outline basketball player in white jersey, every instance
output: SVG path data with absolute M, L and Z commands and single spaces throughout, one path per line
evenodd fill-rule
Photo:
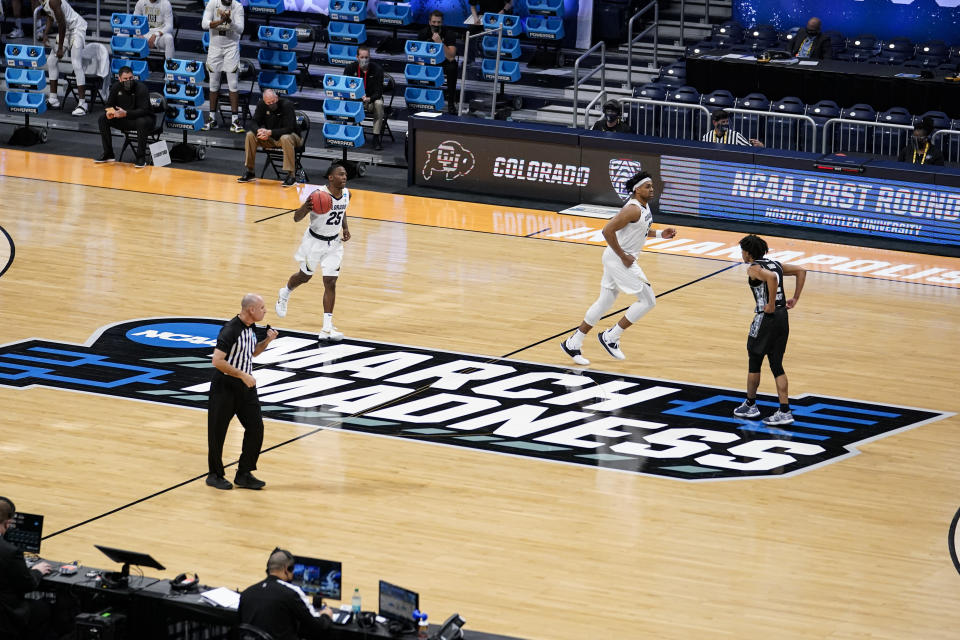
M 672 238 L 677 232 L 671 227 L 662 231 L 649 229 L 653 217 L 648 203 L 654 194 L 652 178 L 645 172 L 639 172 L 625 182 L 625 186 L 631 197 L 616 215 L 604 226 L 602 233 L 608 244 L 602 255 L 603 273 L 600 296 L 587 311 L 579 328 L 568 338 L 561 342 L 561 348 L 576 364 L 588 365 L 589 361 L 581 353 L 584 338 L 613 304 L 619 292 L 635 296 L 638 300 L 630 306 L 616 325 L 598 335 L 599 342 L 609 355 L 617 359 L 626 358 L 618 345 L 623 332 L 655 306 L 655 295 L 644 273 L 637 263 L 637 258 L 647 237 Z
M 57 92 L 59 71 L 58 64 L 63 57 L 65 50 L 69 50 L 71 62 L 76 79 L 78 98 L 78 104 L 72 113 L 73 117 L 86 115 L 88 108 L 85 96 L 85 77 L 82 61 L 82 53 L 85 46 L 87 23 L 70 5 L 68 0 L 33 0 L 34 9 L 38 8 L 47 16 L 45 29 L 41 40 L 44 44 L 55 21 L 58 28 L 58 38 L 47 59 L 47 66 L 49 82 L 48 105 L 53 108 L 60 108 L 60 102 Z
M 298 222 L 310 212 L 310 222 L 294 258 L 300 263 L 300 269 L 288 279 L 287 285 L 279 291 L 276 312 L 279 317 L 285 317 L 290 294 L 294 289 L 310 280 L 318 268 L 322 271 L 324 289 L 323 304 L 323 327 L 319 334 L 319 341 L 341 341 L 344 335 L 333 326 L 333 314 L 336 292 L 336 286 L 343 255 L 343 243 L 351 238 L 346 219 L 346 210 L 351 196 L 346 186 L 347 172 L 341 163 L 334 161 L 327 170 L 328 185 L 319 188 L 331 195 L 333 208 L 328 213 L 319 213 L 313 210 L 312 197 L 308 198 L 295 212 L 293 221 Z
M 135 6 L 134 14 L 147 16 L 149 30 L 146 36 L 149 47 L 164 51 L 164 59 L 171 59 L 174 55 L 174 38 L 173 11 L 169 0 L 138 0 Z
M 216 127 L 216 115 L 218 107 L 221 72 L 226 74 L 232 113 L 230 131 L 236 133 L 243 133 L 244 129 L 240 123 L 238 107 L 239 101 L 239 70 L 240 56 L 239 41 L 244 28 L 244 9 L 238 0 L 210 0 L 205 8 L 202 20 L 202 28 L 209 31 L 210 40 L 206 64 L 209 72 L 210 108 L 210 119 L 203 128 L 207 130 Z

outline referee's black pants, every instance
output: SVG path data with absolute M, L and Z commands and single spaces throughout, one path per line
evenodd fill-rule
M 218 374 L 212 379 L 208 403 L 208 465 L 209 473 L 219 476 L 226 476 L 222 460 L 222 451 L 230 421 L 236 415 L 244 428 L 244 434 L 237 474 L 255 470 L 263 440 L 264 430 L 259 400 L 256 387 L 247 387 L 240 378 Z

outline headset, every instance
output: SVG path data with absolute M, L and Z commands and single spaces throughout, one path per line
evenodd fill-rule
M 412 621 L 404 621 L 392 620 L 388 622 L 387 629 L 391 636 L 401 636 L 407 634 L 414 634 L 418 630 Z
M 272 557 L 275 553 L 282 553 L 287 563 L 287 569 L 292 573 L 294 568 L 295 562 L 294 556 L 288 551 L 279 547 L 275 547 L 268 557 Z M 268 574 L 270 570 L 269 565 L 269 558 L 268 561 L 268 565 L 266 569 Z
M 374 629 L 376 626 L 376 614 L 372 610 L 358 613 L 354 616 L 354 620 L 360 629 Z
M 174 578 L 170 583 L 170 588 L 174 591 L 185 592 L 196 591 L 199 587 L 198 575 L 195 572 L 191 578 L 185 573 L 181 573 Z

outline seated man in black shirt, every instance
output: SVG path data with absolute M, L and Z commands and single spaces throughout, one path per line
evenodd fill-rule
M 145 84 L 135 79 L 132 70 L 129 66 L 124 66 L 119 69 L 118 82 L 113 84 L 106 102 L 105 112 L 100 116 L 98 121 L 102 142 L 103 153 L 94 162 L 101 163 L 115 161 L 111 137 L 111 128 L 127 131 L 136 130 L 138 140 L 135 161 L 135 168 L 143 168 L 146 164 L 146 138 L 155 128 L 155 117 L 150 108 L 149 92 Z
M 630 133 L 630 126 L 622 119 L 622 109 L 620 103 L 615 100 L 609 100 L 603 106 L 604 117 L 596 121 L 591 130 L 598 131 L 625 133 Z
M 794 57 L 818 59 L 819 60 L 832 58 L 832 45 L 830 39 L 823 34 L 821 27 L 821 20 L 815 16 L 808 20 L 806 27 L 799 29 L 792 42 L 792 53 Z
M 295 185 L 295 151 L 302 143 L 297 126 L 295 110 L 291 101 L 285 98 L 281 99 L 272 89 L 265 89 L 255 111 L 253 119 L 257 127 L 256 131 L 247 131 L 245 139 L 245 170 L 237 181 L 243 183 L 257 179 L 254 171 L 257 146 L 267 149 L 283 148 L 283 170 L 287 174 L 282 183 L 282 187 L 290 187 Z
M 0 638 L 7 640 L 31 640 L 35 638 L 43 638 L 49 624 L 50 612 L 45 603 L 37 600 L 27 600 L 24 595 L 37 589 L 43 576 L 49 574 L 53 568 L 46 562 L 41 562 L 28 569 L 20 549 L 2 539 L 7 530 L 12 527 L 16 507 L 8 498 L 0 497 Z
M 385 117 L 383 95 L 384 74 L 381 66 L 371 60 L 370 51 L 368 45 L 360 45 L 357 50 L 357 61 L 346 65 L 342 75 L 362 78 L 364 82 L 365 94 L 363 100 L 364 108 L 366 112 L 372 111 L 374 115 L 373 133 L 375 150 L 382 150 L 381 134 Z
M 294 558 L 287 550 L 275 549 L 269 557 L 266 569 L 268 578 L 245 589 L 241 594 L 238 612 L 241 623 L 250 624 L 270 634 L 274 640 L 317 640 L 325 638 L 332 621 L 332 611 L 326 606 L 318 613 L 314 608 L 303 591 L 297 586 L 289 582 L 293 579 Z
M 944 158 L 940 149 L 931 143 L 930 139 L 935 129 L 932 118 L 926 117 L 916 123 L 910 140 L 901 150 L 897 161 L 915 164 L 940 166 L 944 166 Z
M 440 43 L 443 47 L 445 60 L 442 64 L 447 87 L 445 97 L 449 113 L 456 113 L 459 96 L 456 89 L 456 84 L 458 72 L 456 37 L 455 32 L 451 29 L 443 26 L 443 12 L 434 9 L 429 16 L 429 25 L 418 33 L 417 40 Z

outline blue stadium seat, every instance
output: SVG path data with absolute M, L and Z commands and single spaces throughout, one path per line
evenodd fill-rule
M 420 64 L 433 65 L 440 64 L 445 58 L 442 45 L 435 42 L 424 41 L 408 40 L 405 44 L 405 50 L 407 61 Z
M 636 98 L 644 98 L 654 100 L 666 100 L 667 88 L 663 85 L 650 82 L 634 88 L 633 95 Z
M 521 50 L 519 39 L 504 37 L 500 43 L 500 49 L 501 59 L 514 60 L 520 57 Z M 495 58 L 497 53 L 497 47 L 498 39 L 496 35 L 487 35 L 482 38 L 481 49 L 484 57 Z
M 673 106 L 666 106 L 660 112 L 660 135 L 664 137 L 682 139 L 697 139 L 706 130 L 702 131 L 704 125 L 700 122 L 701 118 L 692 109 Z M 681 86 L 670 90 L 667 95 L 667 101 L 692 105 L 699 105 L 701 98 L 700 94 L 693 86 Z
M 327 28 L 329 40 L 331 42 L 347 44 L 361 44 L 366 42 L 367 36 L 365 24 L 360 23 L 330 22 Z
M 640 135 L 659 136 L 658 126 L 660 120 L 659 115 L 663 107 L 662 105 L 653 105 L 638 103 L 629 103 L 629 120 L 634 126 L 635 132 Z M 667 86 L 660 84 L 648 83 L 634 88 L 634 97 L 652 100 L 665 101 L 667 97 Z
M 365 88 L 363 82 L 358 78 L 354 76 L 346 76 L 334 74 L 324 74 L 322 82 L 324 93 L 326 97 L 350 100 L 362 100 L 365 94 Z
M 681 60 L 661 69 L 659 76 L 655 81 L 670 87 L 675 87 L 684 86 L 686 79 L 686 74 L 685 61 Z
M 873 153 L 873 137 L 874 127 L 869 127 L 865 124 L 858 124 L 847 122 L 841 122 L 833 130 L 834 151 L 844 151 L 864 153 Z M 859 103 L 842 111 L 842 117 L 846 120 L 861 121 L 865 123 L 876 121 L 877 116 L 876 112 L 870 105 Z
M 367 4 L 365 0 L 332 0 L 329 4 L 328 14 L 331 21 L 359 23 L 363 22 L 366 18 L 367 8 Z
M 411 24 L 412 20 L 412 9 L 410 5 L 403 5 L 386 2 L 379 2 L 376 7 L 376 19 L 379 24 L 390 26 L 403 26 Z
M 47 85 L 47 77 L 45 69 L 32 69 L 8 67 L 5 71 L 4 76 L 8 89 L 12 91 L 41 91 L 45 89 Z
M 842 32 L 835 30 L 832 30 L 824 32 L 824 36 L 830 39 L 831 45 L 831 54 L 834 59 L 839 58 L 842 53 L 846 50 L 846 39 Z
M 758 93 L 751 93 L 740 100 L 737 106 L 741 108 L 756 111 L 768 111 L 770 108 L 770 100 L 762 94 Z
M 565 35 L 563 22 L 562 18 L 556 17 L 529 16 L 526 21 L 524 29 L 529 38 L 544 41 L 558 41 L 563 39 Z
M 951 121 L 947 114 L 941 111 L 928 111 L 916 117 L 918 121 L 928 117 L 931 118 L 936 129 L 949 129 L 951 125 Z
M 729 107 L 733 107 L 736 103 L 736 99 L 730 91 L 721 88 L 703 96 L 702 104 L 710 110 L 711 112 L 718 109 Z
M 780 39 L 783 49 L 790 51 L 792 46 L 792 41 L 796 37 L 800 27 L 792 27 L 780 35 Z
M 123 36 L 113 36 L 111 39 L 111 50 L 114 55 L 131 59 L 146 59 L 149 54 L 148 44 L 146 38 Z
M 841 109 L 835 101 L 829 100 L 822 100 L 807 107 L 806 115 L 812 118 L 816 126 L 816 150 L 820 151 L 820 142 L 823 137 L 823 129 L 826 122 L 831 119 L 840 117 Z
M 129 66 L 133 72 L 135 78 L 142 81 L 146 81 L 149 77 L 150 73 L 147 60 L 128 60 L 121 58 L 113 58 L 111 61 L 111 76 L 118 77 L 120 68 L 124 66 Z
M 916 60 L 922 63 L 922 66 L 929 67 L 935 67 L 947 61 L 949 57 L 949 50 L 943 40 L 931 40 L 918 45 L 917 50 Z
M 907 60 L 913 57 L 914 47 L 913 43 L 908 38 L 902 37 L 897 37 L 883 44 L 877 56 L 870 61 L 876 63 L 894 65 L 902 64 Z
M 516 37 L 522 35 L 524 29 L 519 16 L 510 14 L 488 13 L 484 13 L 481 19 L 482 26 L 486 29 L 495 29 L 502 25 L 503 27 L 503 36 Z
M 774 26 L 769 24 L 762 24 L 746 30 L 744 42 L 752 51 L 761 52 L 776 47 L 778 43 L 779 37 Z
M 719 25 L 714 25 L 710 40 L 715 43 L 725 43 L 729 45 L 738 45 L 744 43 L 744 28 L 738 21 L 732 20 Z
M 274 49 L 259 48 L 257 58 L 261 69 L 266 70 L 280 71 L 290 73 L 296 72 L 297 66 L 296 52 L 291 50 L 286 51 Z
M 266 25 L 261 25 L 258 30 L 258 40 L 266 47 L 274 49 L 291 50 L 296 48 L 298 43 L 296 30 L 291 28 L 284 28 Z
M 408 109 L 419 111 L 432 111 L 443 112 L 445 104 L 442 90 L 438 89 L 434 89 L 413 87 L 407 87 L 404 95 Z
M 877 128 L 874 133 L 873 145 L 875 154 L 886 156 L 896 156 L 911 134 L 910 130 L 897 130 L 881 128 Z M 909 125 L 913 124 L 913 115 L 904 107 L 893 107 L 877 115 L 878 122 L 888 124 Z
M 687 58 L 701 54 L 712 49 L 719 48 L 708 40 L 703 40 L 693 45 L 688 45 L 685 49 L 685 55 Z
M 142 15 L 119 13 L 112 13 L 110 21 L 113 35 L 140 36 L 146 34 L 149 29 L 148 20 L 147 16 Z
M 808 126 L 804 126 L 797 119 L 773 115 L 767 119 L 764 140 L 765 146 L 769 148 L 809 151 L 818 149 L 813 140 L 808 140 L 808 136 L 815 136 L 815 131 L 810 131 Z M 804 115 L 807 106 L 797 97 L 788 96 L 771 104 L 770 111 L 776 114 Z
M 483 79 L 492 81 L 495 74 L 501 82 L 510 83 L 514 83 L 520 80 L 521 74 L 518 61 L 501 60 L 499 64 L 499 70 L 497 68 L 495 59 L 487 58 L 482 60 L 481 67 L 481 72 Z
M 327 49 L 328 63 L 332 65 L 344 66 L 356 61 L 358 46 L 345 44 L 333 43 L 329 43 Z
M 331 122 L 347 123 L 355 125 L 362 123 L 366 116 L 362 101 L 357 101 L 334 99 L 328 99 L 323 100 L 323 112 L 326 119 Z
M 297 87 L 296 82 L 296 77 L 292 75 L 268 71 L 261 71 L 258 76 L 258 83 L 261 90 L 272 89 L 279 95 L 290 95 L 296 92 Z
M 444 82 L 443 68 L 439 66 L 431 66 L 408 63 L 405 68 L 404 76 L 408 85 L 435 88 L 440 88 Z
M 765 127 L 765 124 L 758 115 L 735 113 L 731 119 L 731 124 L 732 128 L 738 131 L 747 138 L 760 138 L 762 131 Z M 737 102 L 737 107 L 753 111 L 762 112 L 767 112 L 770 108 L 770 100 L 762 94 L 758 93 L 752 93 Z
M 840 58 L 858 62 L 866 62 L 873 58 L 878 54 L 880 44 L 875 35 L 869 34 L 861 34 L 848 43 L 846 53 Z

